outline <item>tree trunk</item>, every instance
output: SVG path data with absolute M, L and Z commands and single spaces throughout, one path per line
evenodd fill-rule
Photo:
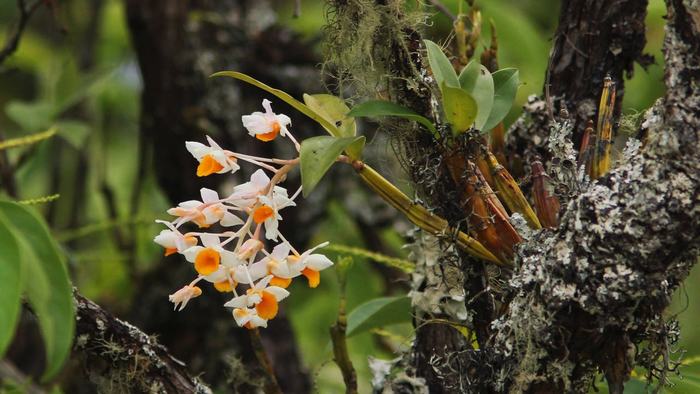
M 513 272 L 494 272 L 452 251 L 446 243 L 417 241 L 414 258 L 418 264 L 414 298 L 417 331 L 413 352 L 404 372 L 425 380 L 407 380 L 404 374 L 391 382 L 395 390 L 429 390 L 433 392 L 589 392 L 596 369 L 603 370 L 612 393 L 621 393 L 633 365 L 643 366 L 656 376 L 668 372 L 668 348 L 677 332 L 662 316 L 672 294 L 694 265 L 700 243 L 700 134 L 700 8 L 681 0 L 667 0 L 668 22 L 665 46 L 667 95 L 647 114 L 640 134 L 648 134 L 642 149 L 631 146 L 620 166 L 571 196 L 572 200 L 562 210 L 560 227 L 524 235 L 527 239 L 518 247 Z M 609 74 L 624 93 L 623 72 L 630 72 L 634 61 L 643 61 L 645 1 L 571 1 L 564 1 L 549 69 L 550 93 L 556 103 L 564 103 L 575 115 L 565 122 L 548 114 L 545 99 L 534 99 L 511 131 L 510 151 L 523 157 L 544 153 L 550 130 L 576 140 L 580 123 L 594 116 L 602 79 Z M 376 0 L 373 7 L 351 1 L 332 1 L 331 39 L 371 37 L 364 62 L 388 74 L 382 94 L 440 123 L 423 62 L 420 36 L 401 12 L 400 1 Z M 456 225 L 469 216 L 461 207 L 444 163 L 444 147 L 404 122 L 402 128 L 387 126 L 402 143 L 407 167 L 423 200 Z M 468 325 L 478 340 L 478 349 L 450 325 L 436 324 L 437 317 Z M 352 76 L 362 82 L 370 78 L 331 48 L 339 72 L 358 72 Z M 454 307 L 455 276 L 463 281 L 466 312 Z M 421 299 L 432 291 L 444 292 L 441 303 L 426 309 Z M 353 54 L 353 41 L 334 44 Z M 552 162 L 549 170 L 564 171 L 563 162 Z M 378 26 L 367 23 L 371 16 L 382 18 Z M 454 267 L 462 267 L 462 275 L 455 275 Z M 375 99 L 376 92 L 363 92 Z

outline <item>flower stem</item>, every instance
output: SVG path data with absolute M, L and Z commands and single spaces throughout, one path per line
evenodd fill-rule
M 252 348 L 259 363 L 265 373 L 265 383 L 264 392 L 268 394 L 281 394 L 283 393 L 278 383 L 266 352 L 263 345 L 259 331 L 257 328 L 248 330 Z
M 372 168 L 361 161 L 352 161 L 352 166 L 368 186 L 383 199 L 406 216 L 413 224 L 430 233 L 437 236 L 454 236 L 456 244 L 463 250 L 473 256 L 496 264 L 506 268 L 512 268 L 510 263 L 499 259 L 483 246 L 480 242 L 466 234 L 450 226 L 446 220 L 432 213 L 421 205 L 417 204 Z

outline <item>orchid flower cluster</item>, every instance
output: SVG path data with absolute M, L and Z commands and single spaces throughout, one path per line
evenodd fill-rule
M 234 187 L 231 194 L 223 198 L 215 191 L 205 188 L 201 188 L 201 200 L 185 201 L 166 212 L 176 218 L 170 222 L 157 220 L 168 228 L 156 236 L 154 241 L 165 248 L 165 256 L 178 253 L 191 263 L 197 274 L 196 278 L 168 297 L 176 309 L 183 310 L 191 298 L 201 296 L 200 282 L 209 282 L 217 292 L 232 293 L 233 298 L 223 305 L 230 308 L 237 325 L 251 329 L 267 326 L 267 321 L 275 317 L 278 311 L 278 303 L 289 295 L 287 288 L 295 277 L 304 276 L 313 289 L 320 283 L 320 271 L 334 265 L 326 256 L 313 252 L 328 243 L 321 244 L 302 253 L 298 252 L 279 231 L 280 210 L 296 205 L 294 201 L 301 192 L 301 186 L 290 198 L 286 189 L 278 185 L 299 162 L 299 158 L 288 160 L 255 157 L 222 149 L 214 140 L 207 136 L 208 145 L 187 141 L 186 148 L 199 163 L 196 172 L 200 177 L 216 174 L 234 173 L 239 170 L 239 162 L 247 162 L 260 167 L 247 182 Z M 265 111 L 242 116 L 243 125 L 252 137 L 265 142 L 272 141 L 279 136 L 291 140 L 298 153 L 300 145 L 289 130 L 292 121 L 287 115 L 273 113 L 269 99 L 262 102 Z M 217 224 L 228 231 L 217 232 L 183 231 L 184 227 L 193 225 L 203 230 Z M 268 253 L 266 241 L 277 243 Z M 266 170 L 272 174 L 272 179 L 267 175 Z

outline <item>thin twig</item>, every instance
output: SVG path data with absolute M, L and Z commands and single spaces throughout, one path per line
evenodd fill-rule
M 294 0 L 294 6 L 293 17 L 295 18 L 299 18 L 301 14 L 301 0 Z
M 448 17 L 453 21 L 457 21 L 457 16 L 450 11 L 448 7 L 441 3 L 441 1 L 437 0 L 429 0 L 430 3 L 442 13 Z
M 258 361 L 265 372 L 266 380 L 264 393 L 271 394 L 282 394 L 282 391 L 277 381 L 270 361 L 264 348 L 258 329 L 251 329 L 249 332 L 252 347 Z
M 39 7 L 42 3 L 42 0 L 36 0 L 31 6 L 27 7 L 24 0 L 17 0 L 17 4 L 20 14 L 19 19 L 15 27 L 13 32 L 9 35 L 3 48 L 0 52 L 0 64 L 8 57 L 17 50 L 23 32 L 28 22 L 32 15 Z

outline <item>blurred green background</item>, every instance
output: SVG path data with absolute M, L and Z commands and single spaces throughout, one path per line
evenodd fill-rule
M 161 228 L 153 224 L 154 218 L 163 218 L 168 203 L 149 169 L 146 175 L 137 212 L 129 211 L 136 174 L 141 78 L 127 28 L 124 6 L 121 0 L 105 0 L 93 43 L 88 41 L 85 32 L 94 20 L 86 11 L 89 0 L 63 0 L 56 20 L 46 11 L 38 13 L 23 36 L 18 51 L 0 67 L 0 138 L 16 137 L 58 126 L 59 137 L 29 148 L 11 151 L 11 160 L 21 162 L 17 175 L 20 197 L 26 199 L 59 193 L 60 199 L 40 207 L 69 257 L 70 270 L 76 286 L 86 295 L 118 314 L 138 300 L 138 294 L 133 294 L 132 274 L 146 271 L 160 258 L 162 251 L 151 239 Z M 485 21 L 493 19 L 498 30 L 500 66 L 519 68 L 522 85 L 518 95 L 519 105 L 531 94 L 540 93 L 553 32 L 558 18 L 558 0 L 490 0 L 479 2 Z M 328 329 L 336 317 L 338 289 L 335 273 L 329 269 L 324 275 L 320 287 L 312 291 L 297 282 L 292 289 L 293 296 L 281 305 L 288 313 L 298 338 L 303 360 L 310 370 L 316 388 L 321 392 L 337 392 L 343 387 L 339 372 L 332 362 Z M 642 111 L 663 94 L 661 49 L 665 8 L 661 0 L 651 0 L 649 8 L 646 49 L 657 61 L 645 71 L 638 67 L 626 86 L 624 110 L 627 114 Z M 358 335 L 349 341 L 353 360 L 360 374 L 361 392 L 369 391 L 367 356 L 389 359 L 395 357 L 395 352 L 410 345 L 410 324 L 390 326 L 384 331 Z M 694 272 L 678 294 L 669 314 L 679 313 L 682 328 L 681 347 L 691 355 L 700 354 L 700 341 L 698 272 Z M 356 259 L 349 277 L 347 292 L 349 309 L 378 296 L 397 294 L 401 289 L 386 282 L 370 261 Z M 319 226 L 313 244 L 327 240 L 347 245 L 364 247 L 360 230 L 341 202 L 327 200 L 328 217 Z M 307 40 L 317 42 L 324 23 L 325 8 L 320 0 L 304 0 L 300 17 L 293 18 L 293 1 L 274 1 L 279 23 L 297 30 Z M 394 256 L 406 257 L 400 227 L 382 230 L 382 243 Z M 17 16 L 14 1 L 2 1 L 0 5 L 0 31 L 7 31 Z M 113 231 L 126 226 L 137 233 L 134 250 L 123 251 Z M 433 38 L 445 37 L 450 28 L 450 20 L 436 13 L 428 27 Z M 110 213 L 105 189 L 112 193 L 118 211 Z M 456 11 L 456 0 L 445 0 L 444 4 Z M 520 112 L 517 105 L 508 119 L 512 119 Z M 61 144 L 60 152 L 50 149 L 51 144 Z M 488 44 L 488 34 L 485 30 L 482 42 Z M 173 291 L 182 284 L 171 283 Z M 162 294 L 163 302 L 167 304 L 167 294 Z

